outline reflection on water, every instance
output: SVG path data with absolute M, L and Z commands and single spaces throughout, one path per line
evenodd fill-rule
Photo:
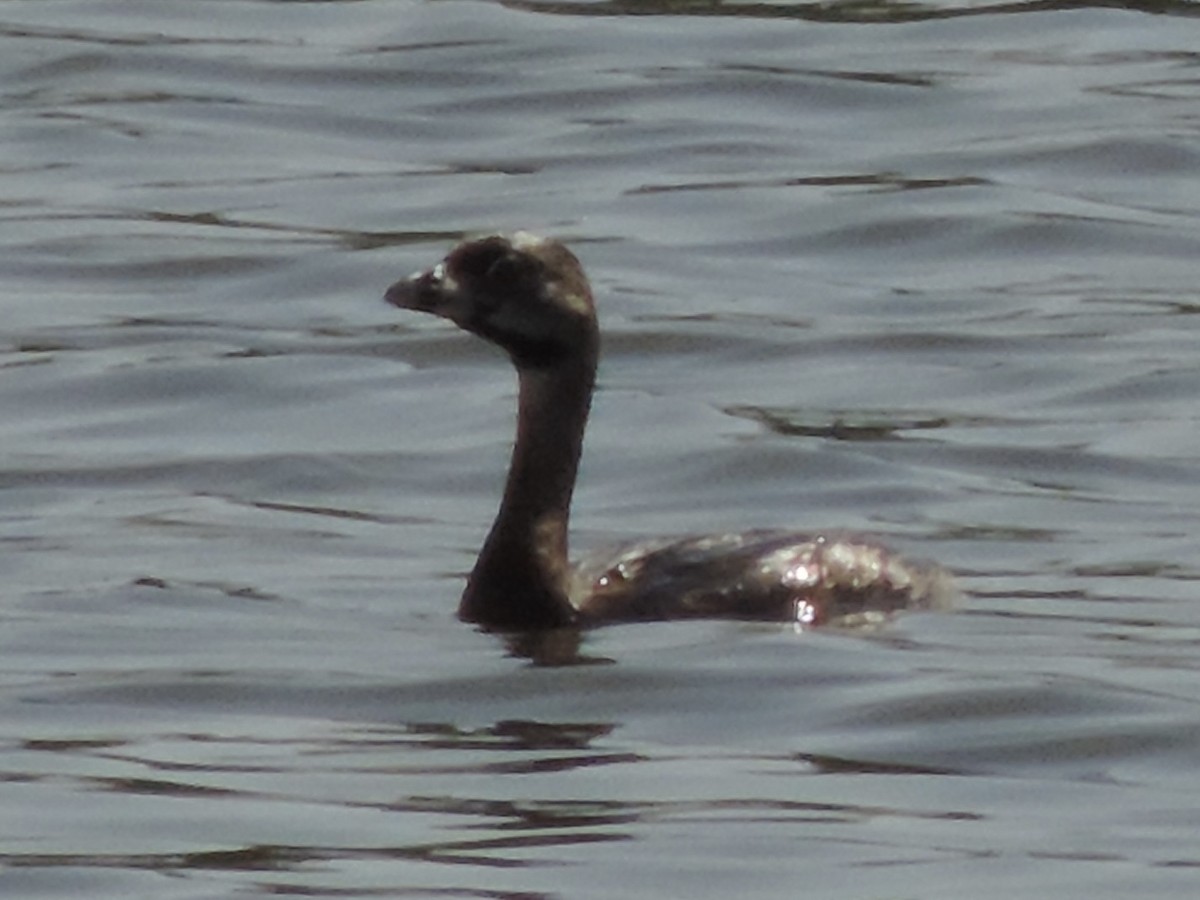
M 250 0 L 202 17 L 185 5 L 61 2 L 0 4 L 4 340 L 0 341 L 0 625 L 0 895 L 15 897 L 144 896 L 743 897 L 888 895 L 1104 898 L 1191 896 L 1197 865 L 1197 699 L 1196 258 L 1200 256 L 1195 9 L 1179 2 L 1088 8 L 1060 4 L 290 3 Z M 909 614 L 874 629 L 799 630 L 745 622 L 665 623 L 502 639 L 457 623 L 452 610 L 497 501 L 511 434 L 514 383 L 496 354 L 435 322 L 399 322 L 377 299 L 385 286 L 467 234 L 520 227 L 568 238 L 594 279 L 606 343 L 576 504 L 577 553 L 634 537 L 765 527 L 859 531 L 954 568 L 967 595 L 958 612 Z

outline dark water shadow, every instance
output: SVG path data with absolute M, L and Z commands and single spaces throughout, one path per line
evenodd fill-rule
M 975 16 L 1094 9 L 1118 9 L 1162 15 L 1196 17 L 1200 11 L 1195 3 L 1178 0 L 1061 0 L 1034 0 L 1030 2 L 997 3 L 964 7 L 912 2 L 888 2 L 884 0 L 844 0 L 828 3 L 727 3 L 722 0 L 612 0 L 600 3 L 540 2 L 536 0 L 505 0 L 503 6 L 533 12 L 575 16 L 620 17 L 643 16 L 720 17 L 766 19 L 788 19 L 827 23 L 905 23 Z

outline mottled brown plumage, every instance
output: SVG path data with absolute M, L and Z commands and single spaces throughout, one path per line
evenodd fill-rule
M 910 562 L 875 544 L 836 535 L 805 536 L 770 530 L 642 542 L 572 567 L 568 560 L 568 518 L 598 361 L 599 333 L 590 286 L 576 257 L 562 243 L 521 233 L 509 236 L 495 235 L 459 244 L 439 265 L 390 286 L 385 299 L 394 306 L 437 314 L 506 350 L 519 376 L 517 435 L 501 507 L 463 593 L 458 615 L 465 620 L 499 630 L 524 630 L 683 618 L 728 618 L 817 623 L 883 615 L 898 609 L 948 606 L 956 593 L 951 576 L 935 565 Z

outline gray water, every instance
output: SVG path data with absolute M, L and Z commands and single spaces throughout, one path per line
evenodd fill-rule
M 1200 394 L 1200 21 L 1195 4 L 786 3 L 2 0 L 0 33 L 0 897 L 855 898 L 1189 898 L 1200 892 L 1200 598 L 1197 398 Z M 747 527 L 850 528 L 954 568 L 966 595 L 957 612 L 908 614 L 878 629 L 837 631 L 718 621 L 610 627 L 546 656 L 456 622 L 453 606 L 496 503 L 510 441 L 514 385 L 505 359 L 440 322 L 385 307 L 379 295 L 395 278 L 436 261 L 462 234 L 516 228 L 560 235 L 579 252 L 594 280 L 607 342 L 576 504 L 574 544 L 582 550 L 629 537 Z

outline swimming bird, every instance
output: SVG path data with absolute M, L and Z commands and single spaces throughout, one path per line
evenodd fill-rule
M 460 243 L 438 264 L 390 286 L 384 298 L 395 307 L 438 315 L 505 350 L 519 374 L 516 437 L 500 508 L 467 582 L 458 611 L 461 619 L 493 630 L 520 631 L 666 619 L 727 618 L 816 624 L 884 615 L 898 609 L 947 607 L 957 593 L 951 575 L 937 565 L 906 560 L 878 544 L 833 533 L 812 535 L 766 530 L 641 541 L 572 566 L 568 557 L 568 520 L 599 356 L 600 335 L 590 284 L 577 257 L 560 241 L 521 233 L 492 235 Z

